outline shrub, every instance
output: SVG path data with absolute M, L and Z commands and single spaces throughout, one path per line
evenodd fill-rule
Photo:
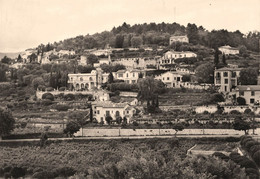
M 219 158 L 225 161 L 228 161 L 230 158 L 224 154 L 220 152 L 216 152 L 211 155 Z
M 257 169 L 251 168 L 246 168 L 245 171 L 247 175 L 247 177 L 248 175 L 250 179 L 255 179 L 253 178 L 258 179 L 259 177 L 259 173 Z
M 47 90 L 45 91 L 53 91 L 55 89 L 51 87 L 49 87 L 45 89 Z
M 64 96 L 64 98 L 65 100 L 70 101 L 75 100 L 75 96 L 72 94 L 70 93 Z
M 251 113 L 251 109 L 245 109 L 244 114 L 250 114 Z
M 242 97 L 238 97 L 237 100 L 238 105 L 245 105 L 246 103 L 245 99 Z
M 48 99 L 44 99 L 46 100 L 42 100 L 41 104 L 45 106 L 48 106 L 54 103 L 50 100 Z
M 249 141 L 244 144 L 246 145 L 244 145 L 246 150 L 249 151 L 251 147 L 257 144 L 259 142 L 253 141 Z
M 54 96 L 50 93 L 45 93 L 42 95 L 42 99 L 47 99 L 53 101 L 54 100 Z
M 60 86 L 59 91 L 65 91 L 66 89 L 66 87 L 61 87 Z
M 248 138 L 246 138 L 242 139 L 240 143 L 242 147 L 243 146 L 244 146 L 246 142 L 250 141 L 254 141 L 250 135 Z
M 76 170 L 70 167 L 64 167 L 55 169 L 54 170 L 53 172 L 54 176 L 67 177 L 74 175 L 76 172 Z
M 3 168 L 3 172 L 5 173 L 10 172 L 13 167 L 11 166 L 7 166 Z
M 250 147 L 249 152 L 252 157 L 255 153 L 255 152 L 260 151 L 260 145 L 258 142 L 257 144 Z
M 26 173 L 26 170 L 24 168 L 18 167 L 13 167 L 10 172 L 11 176 L 15 178 L 24 177 Z
M 258 168 L 256 164 L 256 163 L 244 156 L 241 156 L 240 161 L 238 161 L 238 164 L 242 167 L 248 168 L 252 168 L 257 169 Z
M 252 157 L 256 164 L 260 167 L 260 150 L 258 150 L 258 151 L 254 153 L 253 157 Z
M 70 107 L 67 105 L 56 105 L 55 108 L 56 110 L 61 111 L 67 111 Z
M 32 177 L 35 178 L 39 179 L 43 179 L 50 178 L 48 172 L 46 171 L 38 171 L 40 172 L 35 172 Z
M 133 125 L 136 126 L 138 126 L 138 123 L 135 121 L 133 121 Z
M 230 110 L 230 114 L 240 115 L 241 113 L 240 112 L 236 110 L 232 110 L 231 112 Z

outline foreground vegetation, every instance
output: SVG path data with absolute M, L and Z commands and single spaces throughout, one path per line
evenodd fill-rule
M 172 178 L 246 178 L 245 170 L 238 165 L 231 161 L 226 161 L 209 156 L 186 156 L 187 150 L 197 143 L 211 144 L 213 143 L 223 145 L 229 141 L 239 141 L 235 138 L 222 139 L 183 139 L 179 140 L 175 139 L 124 140 L 96 141 L 89 141 L 77 140 L 65 142 L 48 142 L 43 148 L 36 144 L 28 144 L 22 143 L 18 146 L 10 143 L 6 144 L 2 143 L 0 149 L 0 172 L 1 176 L 10 177 L 10 176 L 17 177 L 18 173 L 27 176 L 32 176 L 35 178 L 45 178 L 66 177 L 73 175 L 80 178 Z

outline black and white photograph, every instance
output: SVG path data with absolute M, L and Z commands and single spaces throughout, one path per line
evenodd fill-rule
M 34 0 L 0 0 L 0 179 L 227 179 L 260 179 L 260 0 Z

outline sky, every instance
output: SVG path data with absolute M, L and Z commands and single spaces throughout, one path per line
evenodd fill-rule
M 110 31 L 115 26 L 121 25 L 125 22 L 131 25 L 137 24 L 154 22 L 159 23 L 163 22 L 168 23 L 176 22 L 185 26 L 189 23 L 194 23 L 198 26 L 201 25 L 208 30 L 219 29 L 226 29 L 230 31 L 240 30 L 243 33 L 256 30 L 260 31 L 260 0 L 0 0 L 0 52 L 19 52 L 29 48 L 36 47 L 42 43 L 44 44 L 51 43 L 80 35 L 92 34 L 106 30 Z

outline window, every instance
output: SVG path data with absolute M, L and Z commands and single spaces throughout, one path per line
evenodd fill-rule
M 174 80 L 176 80 L 176 77 L 174 77 Z
M 224 77 L 228 77 L 228 72 L 224 72 Z
M 101 111 L 97 110 L 97 114 L 100 114 L 100 112 Z
M 227 86 L 225 86 L 225 91 L 227 91 Z
M 251 98 L 250 101 L 251 105 L 252 104 L 255 102 L 254 98 Z
M 225 79 L 225 84 L 228 84 L 228 79 Z
M 136 81 L 137 80 L 132 80 L 132 83 L 135 83 Z
M 255 92 L 253 91 L 251 91 L 251 96 L 255 96 Z
M 232 76 L 233 78 L 236 77 L 236 72 L 232 72 Z
M 239 94 L 240 96 L 244 96 L 244 91 L 240 91 Z
M 126 77 L 128 77 L 128 73 L 127 72 Z
M 177 77 L 177 81 L 180 81 L 180 77 Z
M 163 79 L 164 81 L 164 76 Z
M 218 71 L 216 74 L 216 78 L 220 78 L 220 73 Z
M 123 77 L 123 74 L 118 74 L 118 77 Z
M 83 81 L 83 78 L 81 76 L 80 81 Z
M 167 80 L 170 80 L 169 76 L 168 78 L 167 76 Z
M 133 77 L 135 77 L 135 73 L 133 73 Z
M 110 111 L 106 111 L 106 116 L 110 116 Z
M 129 111 L 127 109 L 127 114 L 129 114 Z
M 216 84 L 220 84 L 220 79 L 216 79 Z

